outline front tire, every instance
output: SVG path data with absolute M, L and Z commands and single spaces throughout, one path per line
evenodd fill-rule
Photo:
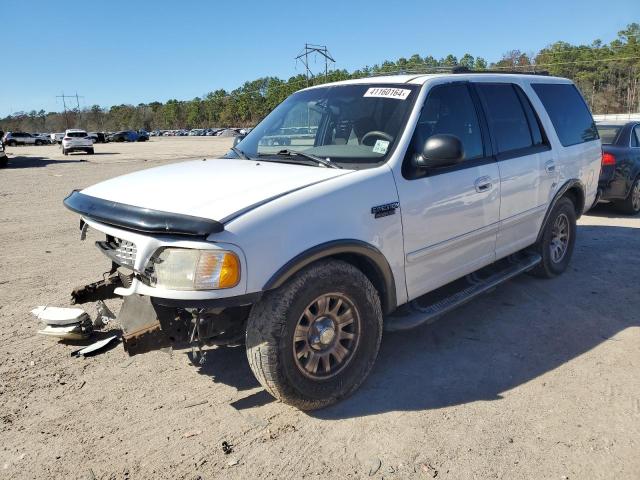
M 547 221 L 541 240 L 535 245 L 535 249 L 542 257 L 541 263 L 530 272 L 534 275 L 543 278 L 552 278 L 561 274 L 566 270 L 570 261 L 574 247 L 577 229 L 576 224 L 576 215 L 574 203 L 568 197 L 561 197 L 552 210 Z
M 623 213 L 630 215 L 637 215 L 640 211 L 640 176 L 638 176 L 633 183 L 629 192 L 629 193 L 625 199 L 621 201 L 615 202 L 614 205 L 617 209 Z
M 328 406 L 353 393 L 368 376 L 377 355 L 382 335 L 383 318 L 378 294 L 369 280 L 359 269 L 343 261 L 325 260 L 314 264 L 297 273 L 281 287 L 266 293 L 260 301 L 253 306 L 247 322 L 246 345 L 249 364 L 256 377 L 269 393 L 278 399 L 302 410 L 312 410 Z

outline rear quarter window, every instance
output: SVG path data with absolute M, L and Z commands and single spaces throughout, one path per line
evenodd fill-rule
M 548 114 L 555 129 L 561 144 L 566 147 L 595 140 L 599 138 L 594 120 L 583 98 L 573 84 L 549 84 L 535 83 L 531 86 L 540 99 Z

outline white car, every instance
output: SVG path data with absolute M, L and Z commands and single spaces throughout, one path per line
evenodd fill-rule
M 46 142 L 44 140 L 36 136 L 29 133 L 23 132 L 9 132 L 5 134 L 3 141 L 6 146 L 31 145 L 42 145 Z
M 567 79 L 536 75 L 453 73 L 366 78 L 307 88 L 287 98 L 222 159 L 186 162 L 135 172 L 74 192 L 65 199 L 65 205 L 82 216 L 82 238 L 88 226 L 106 235 L 97 245 L 112 263 L 110 282 L 119 276 L 123 285 L 114 291 L 125 298 L 119 317 L 129 355 L 165 347 L 202 347 L 245 342 L 249 363 L 256 377 L 273 396 L 305 410 L 326 406 L 352 393 L 364 381 L 377 355 L 383 330 L 402 330 L 425 324 L 525 270 L 547 278 L 562 274 L 568 267 L 577 233 L 576 220 L 595 201 L 602 148 L 590 111 L 576 87 Z
M 62 140 L 62 152 L 65 156 L 72 152 L 78 151 L 82 151 L 90 154 L 94 154 L 93 140 L 85 130 L 75 129 L 67 129 Z
M 64 133 L 51 133 L 50 135 L 51 143 L 56 143 L 61 144 L 63 139 L 65 135 Z

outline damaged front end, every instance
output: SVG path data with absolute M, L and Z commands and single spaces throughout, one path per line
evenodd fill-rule
M 96 241 L 95 245 L 111 262 L 111 269 L 104 273 L 102 280 L 73 289 L 71 303 L 78 304 L 103 300 L 120 296 L 124 300 L 117 318 L 123 330 L 122 340 L 125 350 L 132 355 L 170 347 L 175 349 L 190 348 L 201 349 L 206 346 L 237 344 L 243 342 L 246 320 L 255 296 L 246 295 L 240 276 L 242 251 L 233 245 L 207 242 L 208 234 L 219 229 L 217 222 L 176 215 L 165 216 L 137 208 L 99 201 L 75 192 L 70 198 L 74 211 L 86 210 L 80 224 L 81 240 L 85 239 L 89 227 L 105 235 L 104 240 Z M 109 224 L 99 222 L 88 214 L 100 217 Z M 224 288 L 226 296 L 215 293 Z

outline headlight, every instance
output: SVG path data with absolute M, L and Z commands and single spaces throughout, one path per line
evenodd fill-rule
M 240 279 L 240 263 L 236 254 L 230 251 L 218 250 L 203 250 L 167 247 L 157 251 L 150 260 L 146 270 L 151 286 L 175 290 L 203 290 L 231 288 L 237 285 Z

